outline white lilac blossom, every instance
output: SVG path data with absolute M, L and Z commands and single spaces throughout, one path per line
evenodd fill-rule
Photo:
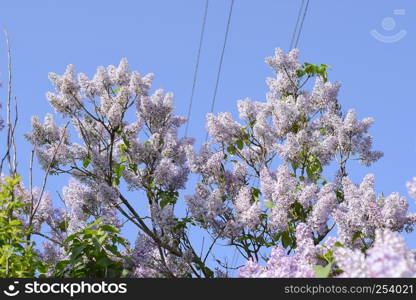
M 338 108 L 338 104 L 337 99 L 338 93 L 341 86 L 337 81 L 336 83 L 326 82 L 319 76 L 316 80 L 315 84 L 311 93 L 311 97 L 310 102 L 314 109 L 319 110 L 328 110 L 332 112 L 336 112 Z
M 270 57 L 266 58 L 266 63 L 275 71 L 277 75 L 277 79 L 271 78 L 267 78 L 267 82 L 271 91 L 271 93 L 279 97 L 286 95 L 291 92 L 295 92 L 298 82 L 298 76 L 296 75 L 296 71 L 300 66 L 298 59 L 298 50 L 296 49 L 291 50 L 287 56 L 281 49 L 276 49 L 274 57 Z
M 61 247 L 50 241 L 44 241 L 42 244 L 42 250 L 41 255 L 42 261 L 50 266 L 48 270 L 47 275 L 51 276 L 53 274 L 55 265 L 61 261 L 64 260 L 68 259 L 68 258 L 63 247 Z
M 335 192 L 335 186 L 332 184 L 326 184 L 317 194 L 317 201 L 313 206 L 311 214 L 310 213 L 308 223 L 313 230 L 319 234 L 325 234 L 327 230 L 327 226 L 328 220 L 331 214 L 337 205 L 337 198 Z
M 14 197 L 19 197 L 26 206 L 23 208 L 24 214 L 19 214 L 15 211 L 14 216 L 20 220 L 25 227 L 29 227 L 29 225 L 34 232 L 39 233 L 42 225 L 47 222 L 53 212 L 52 202 L 52 198 L 49 192 L 43 191 L 38 187 L 26 188 L 23 182 L 20 180 L 14 190 Z M 5 183 L 5 175 L 0 173 L 0 183 Z
M 213 220 L 214 218 L 223 213 L 224 209 L 221 190 L 217 189 L 211 192 L 200 185 L 197 185 L 195 194 L 191 196 L 187 195 L 185 199 L 189 209 L 192 214 L 195 218 L 203 220 L 208 222 Z
M 375 235 L 375 230 L 379 228 L 387 228 L 394 231 L 401 231 L 408 222 L 408 200 L 396 193 L 394 193 L 386 197 L 381 195 L 377 197 L 374 188 L 374 175 L 370 174 L 364 178 L 362 183 L 358 186 L 351 182 L 346 176 L 342 182 L 344 196 L 344 200 L 334 211 L 332 215 L 336 224 L 338 225 L 338 232 L 341 242 L 350 245 L 362 241 L 359 239 L 354 240 L 354 236 L 361 234 L 366 237 Z
M 343 272 L 339 277 L 366 277 L 375 278 L 379 277 L 383 278 L 390 277 L 416 277 L 416 257 L 414 252 L 406 246 L 404 239 L 400 234 L 388 230 L 376 229 L 374 245 L 364 253 L 357 249 L 353 250 L 341 247 L 336 247 L 334 253 L 337 265 Z
M 239 276 L 243 278 L 308 278 L 315 277 L 313 266 L 297 255 L 287 255 L 285 252 L 283 247 L 278 246 L 272 249 L 271 254 L 267 262 L 267 265 L 263 267 L 258 264 L 251 259 L 246 264 L 246 265 L 239 270 Z
M 236 135 L 240 133 L 242 126 L 233 120 L 230 113 L 220 113 L 217 118 L 210 112 L 207 116 L 207 129 L 210 136 L 214 137 L 216 141 L 220 143 L 222 142 L 226 144 L 232 143 L 236 139 Z
M 169 277 L 185 277 L 190 271 L 188 265 L 193 256 L 189 253 L 185 253 L 182 259 L 171 255 L 168 255 L 162 259 L 160 250 L 154 242 L 148 237 L 140 233 L 137 237 L 131 257 L 133 262 L 133 272 L 132 277 L 140 278 Z M 167 263 L 163 263 L 164 260 Z
M 411 181 L 407 182 L 406 185 L 408 192 L 408 193 L 412 198 L 416 200 L 416 177 L 414 177 Z
M 63 190 L 63 198 L 65 206 L 68 210 L 67 212 L 68 232 L 71 233 L 77 232 L 85 227 L 92 216 L 97 217 L 95 218 L 101 217 L 104 223 L 110 224 L 114 226 L 119 226 L 119 222 L 114 205 L 114 201 L 118 198 L 117 192 L 113 188 L 109 187 L 105 184 L 101 184 L 95 188 L 90 187 L 79 182 L 78 180 L 71 178 L 68 185 Z
M 25 137 L 35 147 L 38 163 L 50 174 L 66 174 L 72 177 L 63 191 L 64 208 L 52 208 L 50 195 L 33 188 L 31 200 L 38 208 L 31 221 L 35 229 L 40 229 L 43 223 L 49 225 L 51 238 L 61 243 L 69 234 L 82 229 L 92 220 L 101 217 L 105 223 L 122 227 L 121 216 L 136 225 L 139 231 L 131 257 L 131 277 L 156 277 L 225 276 L 229 272 L 222 263 L 213 273 L 194 249 L 188 234 L 196 225 L 213 239 L 213 246 L 224 243 L 236 248 L 248 261 L 240 271 L 240 277 L 315 277 L 314 266 L 326 264 L 320 257 L 330 249 L 335 253 L 336 265 L 345 271 L 342 276 L 414 276 L 414 253 L 406 248 L 396 232 L 404 230 L 411 231 L 416 221 L 416 214 L 408 214 L 408 200 L 396 193 L 386 196 L 376 196 L 373 175 L 367 175 L 358 187 L 347 176 L 347 161 L 357 160 L 367 167 L 382 157 L 382 152 L 372 150 L 373 141 L 369 133 L 373 118 L 358 119 L 354 110 L 342 111 L 338 98 L 340 83 L 328 81 L 325 71 L 305 74 L 307 64 L 300 64 L 296 48 L 287 54 L 277 48 L 274 56 L 265 60 L 277 76 L 266 79 L 269 89 L 265 101 L 241 100 L 237 102 L 239 120 L 235 120 L 231 113 L 207 114 L 208 139 L 197 152 L 193 148 L 194 138 L 179 136 L 180 128 L 187 120 L 174 114 L 173 94 L 159 89 L 151 92 L 153 74 L 143 75 L 131 70 L 126 59 L 122 59 L 118 66 L 99 67 L 91 80 L 83 73 L 76 74 L 73 65 L 68 66 L 63 75 L 49 74 L 56 91 L 47 95 L 49 103 L 68 123 L 64 126 L 58 125 L 50 114 L 41 122 L 37 116 L 32 119 L 32 132 Z M 53 265 L 63 258 L 60 246 L 45 243 L 42 260 Z M 185 188 L 192 172 L 197 181 L 192 195 L 183 195 L 179 192 Z M 323 168 L 335 163 L 337 168 L 333 182 Z M 175 204 L 184 200 L 186 204 L 186 216 L 179 216 Z M 416 179 L 407 184 L 410 195 L 416 199 Z M 267 247 L 272 250 L 264 266 L 261 258 Z M 336 239 L 326 237 L 336 227 L 340 236 Z M 310 92 L 304 89 L 309 78 L 315 78 Z
M 297 256 L 310 265 L 316 265 L 318 262 L 317 255 L 319 250 L 315 247 L 312 232 L 310 228 L 307 224 L 303 223 L 299 223 L 296 228 L 296 232 Z
M 355 229 L 341 215 L 351 201 L 347 200 L 341 205 L 344 186 L 339 187 L 339 182 L 327 183 L 321 175 L 324 166 L 331 164 L 336 158 L 340 158 L 340 169 L 337 173 L 341 179 L 346 176 L 345 165 L 348 158 L 358 160 L 365 165 L 370 165 L 381 157 L 383 153 L 372 150 L 372 138 L 368 133 L 373 120 L 369 118 L 357 120 L 353 109 L 343 114 L 338 101 L 339 83 L 332 83 L 322 76 L 317 76 L 311 93 L 301 88 L 305 85 L 300 82 L 299 71 L 304 67 L 299 63 L 297 50 L 293 50 L 287 55 L 278 49 L 273 57 L 265 59 L 276 73 L 276 78 L 266 80 L 270 89 L 266 102 L 253 101 L 249 99 L 241 100 L 237 103 L 239 115 L 242 123 L 233 119 L 231 113 L 207 114 L 207 126 L 210 142 L 203 145 L 199 153 L 195 153 L 190 145 L 186 150 L 190 172 L 201 175 L 196 194 L 185 197 L 190 212 L 196 218 L 204 221 L 209 230 L 221 237 L 229 237 L 232 241 L 247 230 L 248 235 L 260 235 L 265 238 L 264 232 L 256 231 L 259 224 L 271 235 L 288 230 L 291 223 L 304 222 L 310 227 L 310 240 L 320 242 L 334 227 L 329 221 L 342 223 L 338 226 L 340 234 L 351 241 L 358 230 L 363 230 L 368 234 L 383 226 L 400 230 L 406 226 L 411 228 L 412 220 L 411 215 L 406 216 L 407 208 L 402 197 L 394 194 L 377 202 L 377 214 L 381 214 L 387 219 L 381 223 L 381 217 L 371 216 L 371 225 L 356 224 Z M 283 162 L 275 173 L 271 172 L 271 167 L 278 156 Z M 221 194 L 221 199 L 209 197 L 214 191 Z M 254 201 L 253 194 L 259 185 L 259 193 Z M 228 169 L 231 162 L 234 170 Z M 366 220 L 365 211 L 362 218 Z M 317 180 L 324 180 L 322 184 Z
M 287 230 L 288 216 L 287 212 L 291 204 L 297 201 L 297 183 L 295 178 L 291 175 L 287 165 L 281 165 L 275 174 L 270 174 L 268 170 L 264 169 L 261 173 L 260 179 L 262 195 L 263 193 L 265 200 L 273 204 L 270 216 L 270 226 L 271 226 L 280 230 Z
M 249 188 L 243 187 L 240 191 L 236 199 L 235 206 L 237 217 L 237 221 L 241 224 L 248 228 L 253 229 L 259 224 L 260 220 L 260 213 L 261 213 L 259 201 L 253 201 L 252 193 Z

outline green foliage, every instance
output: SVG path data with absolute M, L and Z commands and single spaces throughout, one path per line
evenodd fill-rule
M 37 255 L 34 250 L 35 243 L 29 240 L 30 233 L 30 229 L 26 228 L 16 216 L 24 216 L 24 209 L 29 205 L 24 203 L 20 197 L 16 197 L 14 192 L 21 178 L 17 176 L 10 178 L 5 178 L 5 182 L 0 184 L 0 262 L 0 278 L 8 277 L 21 278 L 27 278 L 37 276 L 43 277 L 48 269 L 48 265 L 43 264 Z
M 336 268 L 334 253 L 332 249 L 328 249 L 328 251 L 323 255 L 317 257 L 325 263 L 325 265 L 324 266 L 320 265 L 314 267 L 315 274 L 317 278 L 326 278 L 335 276 L 341 274 L 343 271 L 337 267 Z M 343 247 L 342 243 L 336 242 L 334 246 L 337 247 Z
M 253 187 L 251 188 L 252 200 L 254 202 L 258 202 L 259 200 L 259 196 L 261 195 L 261 191 L 257 188 Z
M 83 159 L 83 167 L 86 168 L 88 167 L 91 161 L 90 157 L 87 157 Z
M 297 75 L 299 78 L 305 76 L 307 74 L 308 78 L 316 76 L 321 76 L 325 83 L 328 80 L 327 69 L 330 69 L 331 67 L 325 64 L 316 65 L 305 62 L 300 68 L 296 70 Z
M 178 191 L 159 191 L 158 194 L 161 200 L 160 201 L 160 206 L 162 209 L 167 205 L 175 205 L 179 196 L 179 195 Z
M 319 265 L 314 267 L 315 275 L 318 278 L 328 278 L 331 272 L 333 264 L 331 263 L 329 263 L 325 266 L 321 266 Z
M 112 183 L 115 187 L 119 186 L 121 177 L 122 177 L 122 172 L 124 171 L 125 167 L 122 162 L 118 164 L 115 164 L 113 167 L 113 175 L 114 175 L 112 179 Z
M 294 241 L 289 232 L 290 231 L 283 231 L 281 234 L 281 238 L 282 246 L 285 248 L 292 247 L 294 242 Z
M 58 263 L 55 268 L 54 277 L 79 278 L 85 278 L 89 277 L 96 278 L 113 278 L 126 277 L 130 271 L 124 266 L 130 263 L 130 259 L 119 251 L 119 247 L 129 248 L 126 240 L 119 235 L 119 230 L 115 227 L 107 224 L 103 224 L 99 218 L 96 221 L 90 224 L 84 229 L 69 236 L 64 242 L 65 251 L 69 258 Z

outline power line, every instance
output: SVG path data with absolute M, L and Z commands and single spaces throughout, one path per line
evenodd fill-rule
M 302 30 L 303 26 L 306 16 L 308 9 L 309 4 L 309 0 L 307 0 L 306 5 L 302 19 L 299 30 L 295 45 L 293 46 L 296 48 L 298 46 L 299 40 Z
M 302 2 L 298 12 L 298 14 L 295 26 L 292 36 L 289 48 L 289 50 L 293 49 L 293 46 L 296 39 L 296 35 L 298 30 L 299 24 L 301 17 L 305 1 L 306 0 L 302 0 Z
M 186 137 L 188 133 L 188 129 L 190 121 L 192 107 L 194 96 L 196 86 L 197 76 L 199 68 L 199 65 L 203 40 L 208 12 L 209 0 L 206 0 L 204 13 L 202 25 L 200 35 L 199 44 L 198 48 L 196 61 L 194 73 L 192 86 L 191 93 L 188 110 L 187 115 L 187 120 L 185 130 L 185 135 Z
M 220 58 L 218 69 L 215 86 L 214 92 L 212 100 L 210 112 L 212 113 L 214 110 L 219 84 L 222 68 L 224 56 L 225 51 L 227 43 L 229 32 L 231 22 L 232 12 L 233 12 L 234 0 L 231 0 L 227 23 L 226 27 L 224 40 Z M 207 141 L 208 137 L 208 133 L 207 133 L 205 141 Z
M 296 23 L 292 36 L 290 44 L 289 49 L 290 50 L 297 47 L 299 43 L 300 37 L 303 27 L 304 22 L 306 17 L 309 5 L 309 0 L 302 0 L 301 6 L 300 6 L 297 18 Z

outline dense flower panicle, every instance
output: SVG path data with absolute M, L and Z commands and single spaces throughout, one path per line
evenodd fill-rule
M 63 188 L 63 197 L 65 205 L 69 210 L 68 227 L 68 232 L 73 233 L 85 227 L 90 216 L 88 209 L 89 207 L 94 201 L 95 196 L 93 190 L 89 187 L 72 178 L 71 178 L 67 186 Z
M 155 183 L 156 183 L 165 187 L 168 189 L 173 190 L 183 189 L 187 180 L 188 173 L 189 173 L 188 169 L 175 165 L 171 160 L 167 158 L 163 158 L 159 163 L 155 171 Z
M 271 210 L 270 219 L 270 226 L 280 230 L 286 230 L 287 228 L 288 217 L 287 213 L 289 206 L 297 200 L 297 181 L 291 174 L 287 165 L 281 165 L 275 174 L 270 174 L 268 170 L 264 169 L 261 173 L 260 178 L 261 190 L 265 200 L 271 202 L 273 206 Z
M 375 241 L 373 247 L 368 250 L 366 254 L 357 249 L 353 250 L 341 247 L 337 247 L 334 252 L 337 264 L 344 272 L 341 275 L 341 277 L 367 277 L 374 278 L 379 277 L 383 278 L 390 277 L 416 277 L 416 259 L 415 254 L 412 250 L 408 249 L 402 236 L 389 230 L 384 230 L 378 229 L 376 232 Z
M 192 255 L 186 252 L 182 259 L 168 254 L 164 259 L 166 264 L 163 263 L 157 245 L 148 237 L 142 234 L 138 234 L 131 257 L 133 261 L 133 277 L 140 278 L 169 277 L 185 277 L 190 273 L 189 264 L 189 260 L 192 259 Z
M 387 197 L 382 196 L 376 197 L 374 189 L 374 175 L 368 174 L 363 180 L 359 187 L 345 177 L 342 183 L 344 195 L 344 201 L 336 209 L 333 214 L 334 220 L 338 226 L 338 232 L 341 242 L 348 245 L 352 245 L 354 234 L 361 233 L 365 236 L 372 236 L 377 228 L 387 228 L 394 231 L 401 231 L 408 221 L 408 203 L 406 199 L 395 192 Z
M 74 178 L 70 178 L 68 186 L 63 188 L 63 198 L 65 205 L 68 209 L 67 213 L 68 231 L 70 233 L 76 232 L 84 228 L 87 224 L 91 216 L 102 218 L 103 222 L 116 226 L 120 226 L 120 225 L 114 205 L 115 201 L 118 197 L 118 192 L 104 183 L 101 184 L 94 188 L 83 184 Z
M 23 208 L 25 214 L 20 214 L 15 211 L 13 214 L 16 218 L 20 220 L 25 227 L 31 226 L 33 232 L 40 232 L 42 224 L 47 223 L 48 220 L 53 212 L 52 203 L 52 198 L 49 192 L 43 191 L 38 187 L 26 188 L 23 182 L 21 180 L 17 185 L 14 190 L 14 197 L 21 198 L 22 202 L 27 206 Z M 2 173 L 0 175 L 0 182 L 1 184 L 5 183 L 6 176 Z
M 335 186 L 332 184 L 327 184 L 321 189 L 317 195 L 318 200 L 316 202 L 313 206 L 313 208 L 308 220 L 308 224 L 310 225 L 313 230 L 319 234 L 325 234 L 327 230 L 327 226 L 328 220 L 331 214 L 337 205 L 337 198 L 335 192 Z
M 290 256 L 286 254 L 283 247 L 278 246 L 272 249 L 270 257 L 265 267 L 259 265 L 250 259 L 245 266 L 240 269 L 239 276 L 245 278 L 256 278 L 260 277 L 265 278 L 308 278 L 315 277 L 313 266 L 303 259 L 297 256 L 297 254 Z
M 26 139 L 34 145 L 38 161 L 44 170 L 52 168 L 58 165 L 65 165 L 73 161 L 74 158 L 80 158 L 84 156 L 86 152 L 84 148 L 77 144 L 71 144 L 69 141 L 70 136 L 69 131 L 66 127 L 58 127 L 56 124 L 52 115 L 48 114 L 44 119 L 44 123 L 43 125 L 37 117 L 32 117 L 32 133 L 25 135 Z
M 47 94 L 48 101 L 69 123 L 64 127 L 57 126 L 51 114 L 46 116 L 43 123 L 36 116 L 32 120 L 32 132 L 25 137 L 34 145 L 40 166 L 52 174 L 67 174 L 72 177 L 63 191 L 64 208 L 53 208 L 50 195 L 33 188 L 30 194 L 22 187 L 21 195 L 37 209 L 31 219 L 33 229 L 39 230 L 44 222 L 50 226 L 52 239 L 61 242 L 70 234 L 83 229 L 92 219 L 101 218 L 105 223 L 120 227 L 119 211 L 140 228 L 134 249 L 127 249 L 125 254 L 131 256 L 128 268 L 133 270 L 132 277 L 188 277 L 196 273 L 212 274 L 187 238 L 190 225 L 199 226 L 208 232 L 214 243 L 225 242 L 238 248 L 244 257 L 261 257 L 264 249 L 270 246 L 271 254 L 265 265 L 251 259 L 240 270 L 239 277 L 315 277 L 314 267 L 327 265 L 321 256 L 332 250 L 336 260 L 334 266 L 343 270 L 342 276 L 415 276 L 415 254 L 405 247 L 404 241 L 395 231 L 411 230 L 416 221 L 416 214 L 408 214 L 408 201 L 396 192 L 386 197 L 375 195 L 373 174 L 367 175 L 358 186 L 347 177 L 346 164 L 348 160 L 358 160 L 367 167 L 383 156 L 381 152 L 372 150 L 372 137 L 368 134 L 373 121 L 370 117 L 358 121 L 354 109 L 342 113 L 338 98 L 340 83 L 327 81 L 326 74 L 318 73 L 310 75 L 299 61 L 296 48 L 287 54 L 277 48 L 274 56 L 265 60 L 277 76 L 266 80 L 270 88 L 265 101 L 240 100 L 237 104 L 240 121 L 235 121 L 230 113 L 208 114 L 206 127 L 210 138 L 197 152 L 193 148 L 194 138 L 178 137 L 178 132 L 187 119 L 174 115 L 173 94 L 159 89 L 150 94 L 153 74 L 143 76 L 131 70 L 126 59 L 122 59 L 118 66 L 99 67 L 91 80 L 83 72 L 76 75 L 73 65 L 69 65 L 63 75 L 48 74 L 57 92 Z M 199 176 L 193 194 L 185 196 L 186 218 L 177 217 L 176 204 L 182 197 L 179 192 L 186 187 L 191 172 Z M 53 267 L 60 260 L 65 259 L 63 248 L 46 242 L 42 254 L 43 260 Z M 336 158 L 338 165 L 334 182 L 324 179 L 324 167 L 332 164 Z M 123 193 L 138 190 L 147 197 L 146 201 L 129 202 Z M 407 184 L 410 195 L 416 199 L 416 179 Z M 303 90 L 306 81 L 316 76 L 312 91 Z M 71 142 L 68 125 L 74 127 L 79 141 Z M 326 237 L 333 227 L 338 229 L 339 239 Z M 148 213 L 134 210 L 144 203 Z M 229 272 L 218 269 L 215 274 L 226 276 Z
M 300 66 L 298 59 L 298 50 L 296 49 L 291 50 L 287 56 L 280 48 L 275 50 L 275 56 L 266 58 L 266 62 L 277 74 L 277 79 L 268 78 L 267 82 L 270 88 L 271 92 L 275 95 L 279 97 L 283 95 L 287 94 L 287 92 L 295 92 L 298 82 L 298 77 L 296 71 Z
M 310 227 L 305 223 L 299 223 L 296 228 L 296 242 L 297 246 L 296 250 L 297 252 L 297 256 L 302 259 L 306 263 L 312 265 L 316 265 L 318 261 L 317 257 L 318 251 L 314 244 L 312 232 Z
M 161 129 L 162 131 L 171 127 L 165 125 L 170 125 L 165 123 L 169 122 L 173 122 L 171 120 L 173 109 L 173 93 L 167 93 L 165 94 L 163 90 L 160 89 L 150 96 L 145 96 L 140 98 L 137 105 L 137 114 L 138 118 L 144 120 L 149 129 L 150 133 L 161 133 Z
M 223 213 L 225 208 L 223 204 L 223 193 L 218 189 L 213 190 L 212 192 L 206 189 L 202 186 L 198 184 L 196 188 L 196 193 L 193 195 L 187 195 L 185 198 L 187 204 L 190 211 L 195 218 L 204 220 L 208 222 L 212 221 L 219 215 Z
M 416 200 L 416 178 L 415 176 L 412 180 L 412 181 L 407 182 L 406 185 L 408 192 L 408 193 L 412 198 Z
M 251 99 L 247 98 L 246 99 L 237 101 L 237 106 L 239 113 L 239 118 L 247 122 L 251 122 L 256 120 L 258 115 L 263 109 L 264 104 L 259 102 L 253 102 Z
M 338 94 L 341 84 L 337 82 L 333 83 L 329 82 L 330 81 L 325 82 L 322 77 L 318 77 L 312 90 L 310 102 L 314 109 L 319 110 L 328 110 L 331 112 L 336 112 L 338 109 L 338 105 L 337 98 Z
M 41 253 L 42 261 L 47 264 L 50 265 L 50 269 L 48 271 L 47 275 L 52 275 L 54 270 L 54 266 L 61 261 L 64 260 L 68 259 L 68 258 L 63 247 L 61 247 L 49 241 L 47 241 L 42 243 L 42 251 Z
M 374 121 L 372 118 L 367 118 L 360 121 L 356 120 L 356 114 L 354 110 L 349 110 L 342 123 L 338 123 L 335 131 L 338 138 L 341 150 L 345 153 L 350 152 L 353 154 L 358 154 L 360 160 L 364 165 L 368 166 L 382 157 L 383 153 L 379 151 L 371 151 L 372 143 L 372 137 L 367 135 L 366 135 L 370 127 Z
M 232 119 L 231 113 L 220 113 L 217 118 L 211 113 L 207 113 L 207 129 L 210 136 L 214 138 L 216 142 L 228 144 L 235 142 L 236 137 L 241 131 L 242 126 L 238 123 Z
M 23 198 L 24 202 L 28 203 L 32 203 L 33 210 L 32 211 L 33 216 L 32 221 L 33 230 L 36 232 L 39 232 L 43 223 L 48 219 L 52 212 L 52 198 L 49 192 L 45 192 L 41 195 L 41 190 L 36 187 L 32 189 L 32 195 L 30 195 L 30 192 L 26 192 Z M 29 220 L 26 220 L 26 225 Z
M 310 184 L 305 184 L 298 186 L 301 188 L 301 192 L 299 194 L 298 199 L 297 201 L 306 209 L 310 207 L 315 204 L 318 198 L 318 195 L 319 189 L 317 185 L 313 183 L 308 183 Z
M 41 146 L 58 142 L 59 142 L 62 138 L 63 142 L 68 142 L 68 137 L 69 139 L 68 133 L 63 127 L 59 128 L 56 125 L 53 117 L 51 114 L 47 114 L 44 120 L 44 124 L 42 124 L 37 116 L 32 117 L 32 133 L 26 135 L 26 138 L 32 143 L 37 146 Z
M 76 113 L 81 107 L 82 102 L 82 98 L 80 94 L 80 87 L 78 82 L 75 77 L 75 70 L 73 65 L 68 65 L 64 74 L 60 76 L 54 73 L 49 73 L 49 78 L 54 85 L 58 94 L 48 92 L 46 96 L 51 106 L 55 108 L 55 111 L 64 115 L 70 115 Z
M 237 216 L 237 221 L 241 224 L 250 229 L 255 229 L 258 224 L 259 224 L 260 220 L 260 212 L 261 214 L 260 204 L 257 200 L 257 202 L 252 201 L 252 194 L 249 188 L 243 187 L 240 191 L 236 199 L 235 205 Z

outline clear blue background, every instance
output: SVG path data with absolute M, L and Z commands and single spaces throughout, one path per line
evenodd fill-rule
M 30 117 L 37 114 L 42 118 L 48 112 L 54 112 L 45 99 L 45 93 L 53 89 L 47 77 L 48 72 L 63 73 L 67 64 L 74 64 L 79 71 L 91 76 L 99 65 L 117 64 L 122 57 L 127 57 L 132 69 L 144 73 L 155 72 L 154 89 L 161 88 L 174 92 L 177 113 L 184 116 L 187 112 L 205 0 L 106 1 L 102 0 L 39 1 L 1 0 L 0 5 L 0 24 L 9 30 L 13 55 L 14 93 L 20 103 L 20 121 L 17 133 L 18 141 L 20 173 L 27 176 L 30 147 L 22 138 L 22 134 L 30 131 Z M 370 168 L 352 164 L 349 175 L 358 183 L 367 172 L 375 173 L 377 190 L 386 194 L 397 191 L 406 196 L 405 182 L 416 176 L 415 92 L 416 2 L 411 0 L 385 1 L 349 1 L 311 0 L 300 41 L 301 61 L 331 64 L 330 80 L 342 82 L 340 100 L 344 109 L 355 108 L 360 118 L 371 116 L 377 121 L 371 131 L 375 142 L 375 149 L 384 151 L 385 157 Z M 236 116 L 236 100 L 248 97 L 263 102 L 267 88 L 264 78 L 274 75 L 264 61 L 264 57 L 273 55 L 274 47 L 288 49 L 300 2 L 291 0 L 236 0 L 217 99 L 215 111 L 232 111 Z M 189 133 L 197 139 L 197 146 L 205 139 L 205 114 L 210 108 L 230 0 L 211 0 Z M 396 43 L 383 43 L 369 35 L 373 28 L 386 35 L 391 35 L 406 29 L 407 35 Z M 7 83 L 7 63 L 4 39 L 0 40 L 0 82 Z M 61 178 L 51 177 L 47 189 L 55 195 L 67 182 Z M 385 17 L 393 17 L 397 23 L 393 31 L 385 31 L 380 24 Z M 405 235 L 410 247 L 416 247 L 415 233 Z M 4 104 L 7 88 L 0 88 L 0 101 Z M 36 169 L 35 183 L 41 184 L 42 172 Z M 393 15 L 393 9 L 405 9 L 405 15 Z M 412 212 L 416 211 L 414 200 L 409 198 Z M 0 136 L 4 140 L 4 130 Z M 5 116 L 4 108 L 0 113 Z

